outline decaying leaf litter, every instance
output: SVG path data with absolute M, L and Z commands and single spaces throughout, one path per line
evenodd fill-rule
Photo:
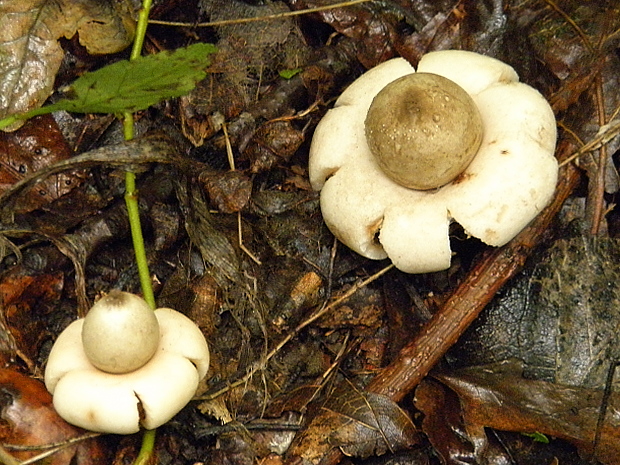
M 607 370 L 617 359 L 615 333 L 617 215 L 614 211 L 616 180 L 613 156 L 617 149 L 617 7 L 608 3 L 496 2 L 370 2 L 289 18 L 210 27 L 193 27 L 194 22 L 266 16 L 325 4 L 321 2 L 254 2 L 207 0 L 190 4 L 171 1 L 155 2 L 154 19 L 189 23 L 187 27 L 152 25 L 147 40 L 148 53 L 204 42 L 219 46 L 205 78 L 191 94 L 139 113 L 139 140 L 121 144 L 118 125 L 109 115 L 54 114 L 60 130 L 53 129 L 54 121 L 36 119 L 3 137 L 4 155 L 0 166 L 3 194 L 2 354 L 8 368 L 39 378 L 54 337 L 99 295 L 113 288 L 138 291 L 122 196 L 122 167 L 129 163 L 140 173 L 141 208 L 158 303 L 178 308 L 198 323 L 213 347 L 214 363 L 196 401 L 158 432 L 157 451 L 161 463 L 286 462 L 333 463 L 402 450 L 414 463 L 617 463 L 615 394 L 604 401 Z M 556 200 L 528 229 L 501 250 L 485 249 L 454 230 L 456 260 L 449 272 L 411 277 L 359 257 L 335 242 L 321 221 L 317 197 L 307 182 L 307 148 L 315 125 L 342 89 L 364 70 L 398 54 L 415 64 L 426 51 L 461 47 L 501 58 L 515 67 L 524 81 L 540 89 L 552 101 L 561 129 L 557 158 L 571 160 L 563 167 Z M 51 47 L 62 35 L 60 68 L 42 52 L 22 53 L 25 63 L 45 63 L 58 92 L 80 74 L 125 56 L 94 56 L 68 8 L 67 16 L 45 41 Z M 28 430 L 26 439 L 10 413 L 26 387 L 3 383 L 3 448 L 14 454 L 11 444 L 48 444 L 60 441 Z M 103 437 L 75 460 L 131 461 L 139 446 L 139 437 Z M 500 320 L 519 314 L 517 330 L 496 328 L 485 315 L 459 344 L 477 347 L 469 359 L 456 347 L 445 362 L 443 356 L 500 288 L 503 298 L 491 307 Z M 38 9 L 43 18 L 56 19 L 47 1 L 18 10 L 7 1 L 7 17 Z M 502 431 L 546 433 L 552 444 L 542 446 Z M 12 102 L 26 98 L 12 73 L 2 78 Z M 538 248 L 558 240 L 561 266 L 555 267 Z M 109 13 L 113 30 L 104 36 L 127 35 L 123 12 Z M 455 371 L 449 366 L 500 361 L 509 364 Z M 543 401 L 535 413 L 526 409 L 532 391 Z M 508 400 L 499 407 L 485 400 L 482 392 Z M 540 312 L 530 301 L 546 293 L 550 293 Z M 19 38 L 34 45 L 40 27 Z M 87 2 L 77 2 L 92 17 L 101 12 Z M 38 105 L 50 94 L 39 90 L 29 105 Z M 525 264 L 526 276 L 510 281 Z M 586 277 L 574 276 L 573 260 Z M 286 80 L 280 72 L 300 69 Z M 558 412 L 568 412 L 570 429 Z M 49 403 L 42 392 L 36 402 Z M 94 447 L 108 455 L 100 460 Z M 485 425 L 499 431 L 485 434 Z

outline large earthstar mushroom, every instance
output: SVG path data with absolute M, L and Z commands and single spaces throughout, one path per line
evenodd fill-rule
M 368 71 L 346 89 L 317 126 L 310 149 L 309 171 L 312 188 L 321 191 L 321 208 L 325 222 L 337 238 L 359 254 L 372 259 L 390 258 L 397 268 L 410 273 L 438 271 L 450 267 L 451 253 L 448 232 L 450 222 L 457 221 L 467 233 L 490 245 L 502 246 L 523 229 L 551 200 L 557 180 L 558 166 L 554 156 L 556 137 L 555 117 L 547 101 L 533 88 L 518 81 L 518 76 L 510 66 L 498 60 L 471 52 L 453 50 L 433 52 L 422 57 L 417 71 L 403 58 L 392 59 Z

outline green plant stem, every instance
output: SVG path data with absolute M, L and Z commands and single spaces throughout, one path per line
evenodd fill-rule
M 125 183 L 126 187 L 125 198 L 132 238 L 136 262 L 141 286 L 144 298 L 151 308 L 156 309 L 154 294 L 152 289 L 151 280 L 141 227 L 138 200 L 138 196 L 135 184 L 135 173 L 131 171 L 126 171 L 125 176 Z
M 125 198 L 137 267 L 144 299 L 154 310 L 156 307 L 144 243 L 139 212 L 138 198 L 135 183 L 135 173 L 130 170 L 126 170 L 125 183 L 126 187 Z M 138 58 L 141 54 L 148 23 L 148 18 L 152 2 L 149 0 L 143 0 L 141 11 L 140 9 L 130 60 Z M 123 127 L 125 140 L 132 140 L 134 137 L 134 120 L 133 115 L 129 112 L 123 113 Z
M 140 451 L 133 465 L 147 465 L 149 462 L 152 456 L 154 448 L 156 435 L 156 429 L 146 430 L 144 431 L 143 438 Z
M 50 106 L 39 107 L 22 114 L 17 114 L 8 116 L 0 120 L 0 129 L 3 129 L 19 121 L 25 121 L 33 117 L 41 115 L 50 113 L 54 111 L 54 105 L 48 105 Z
M 141 54 L 148 24 L 148 19 L 152 3 L 152 0 L 142 0 L 142 7 L 139 13 L 135 36 L 133 44 L 132 51 L 130 56 L 130 60 L 138 58 Z
M 0 120 L 0 129 L 4 129 L 6 127 L 10 126 L 10 125 L 15 123 L 20 120 L 19 116 L 15 115 L 12 115 Z
M 122 118 L 124 139 L 127 141 L 134 139 L 134 120 L 132 112 L 123 112 Z
M 138 193 L 136 187 L 136 174 L 132 171 L 128 169 L 125 173 L 125 200 L 135 256 L 136 263 L 143 296 L 145 300 L 153 310 L 156 306 L 144 242 L 139 211 Z M 133 114 L 127 112 L 123 114 L 123 128 L 125 140 L 132 140 L 134 136 L 134 121 Z
M 125 195 L 125 201 L 127 209 L 138 273 L 144 298 L 151 308 L 155 309 L 156 305 L 151 280 L 145 248 L 140 219 L 137 192 L 135 182 L 136 177 L 133 171 L 127 169 L 125 177 L 126 190 Z M 143 0 L 139 16 L 130 60 L 134 60 L 141 55 L 151 6 L 151 0 Z M 156 429 L 144 431 L 140 452 L 133 465 L 147 465 L 151 460 L 155 445 Z M 124 138 L 131 141 L 134 136 L 134 117 L 130 112 L 124 112 L 123 121 Z

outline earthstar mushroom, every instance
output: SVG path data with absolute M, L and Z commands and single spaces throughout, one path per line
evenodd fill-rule
M 555 118 L 547 101 L 534 89 L 518 81 L 518 76 L 510 66 L 498 60 L 471 52 L 451 50 L 430 53 L 422 57 L 417 72 L 402 58 L 392 59 L 368 71 L 346 89 L 317 126 L 310 149 L 309 174 L 313 188 L 321 191 L 321 208 L 325 222 L 334 235 L 353 250 L 370 259 L 390 258 L 399 269 L 411 273 L 438 271 L 450 267 L 451 253 L 448 232 L 451 221 L 459 223 L 466 233 L 494 246 L 504 245 L 527 225 L 550 201 L 556 185 L 558 168 L 554 155 L 556 136 Z M 381 102 L 392 88 L 413 80 L 416 74 L 434 78 L 422 91 L 399 91 L 392 103 Z M 445 80 L 461 89 L 469 98 L 453 97 L 454 91 L 435 90 Z M 442 107 L 449 100 L 472 101 L 475 110 L 464 103 L 458 110 Z M 477 145 L 476 114 L 480 117 L 481 129 L 479 145 L 471 154 L 469 149 Z M 452 118 L 460 111 L 467 115 L 463 121 Z M 412 121 L 412 129 L 403 128 L 404 121 Z M 456 168 L 444 162 L 451 159 L 456 160 Z M 453 141 L 446 145 L 443 135 Z
M 170 308 L 160 308 L 154 311 L 139 297 L 125 292 L 113 291 L 96 303 L 87 316 L 72 323 L 60 334 L 50 353 L 45 372 L 45 383 L 49 392 L 53 394 L 53 403 L 56 410 L 67 422 L 92 431 L 120 434 L 132 434 L 141 428 L 153 429 L 168 421 L 186 405 L 195 394 L 199 381 L 206 375 L 209 364 L 209 353 L 207 343 L 200 329 L 186 316 Z M 127 352 L 137 354 L 139 360 L 133 361 L 131 357 L 119 357 L 126 342 Z M 142 342 L 151 356 L 146 361 L 140 353 Z M 136 320 L 144 322 L 146 330 L 139 325 L 135 326 Z M 152 344 L 154 333 L 156 337 L 153 351 Z M 123 364 L 128 371 L 119 370 Z M 107 357 L 105 349 L 112 349 Z M 151 319 L 145 309 L 153 315 Z M 86 350 L 84 344 L 92 347 Z M 106 321 L 109 316 L 114 321 Z

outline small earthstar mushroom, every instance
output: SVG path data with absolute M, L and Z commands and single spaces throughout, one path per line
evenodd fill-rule
M 450 222 L 458 222 L 466 233 L 494 246 L 504 245 L 526 226 L 551 200 L 557 180 L 558 166 L 555 158 L 556 126 L 552 109 L 538 91 L 518 81 L 518 77 L 512 67 L 498 60 L 472 52 L 449 50 L 428 53 L 419 61 L 418 72 L 403 58 L 392 59 L 368 71 L 347 88 L 317 126 L 310 149 L 309 174 L 313 188 L 321 191 L 321 208 L 325 222 L 337 238 L 359 254 L 372 259 L 390 258 L 397 268 L 410 273 L 422 273 L 442 270 L 450 267 L 451 253 L 448 233 Z
M 200 329 L 186 316 L 169 308 L 161 308 L 153 311 L 143 299 L 132 294 L 114 290 L 97 302 L 85 317 L 70 324 L 59 336 L 51 350 L 45 372 L 45 385 L 53 397 L 53 404 L 59 415 L 71 424 L 93 431 L 120 434 L 136 433 L 142 427 L 149 429 L 156 428 L 169 420 L 185 406 L 195 394 L 199 381 L 206 375 L 209 364 L 209 353 L 207 343 Z

